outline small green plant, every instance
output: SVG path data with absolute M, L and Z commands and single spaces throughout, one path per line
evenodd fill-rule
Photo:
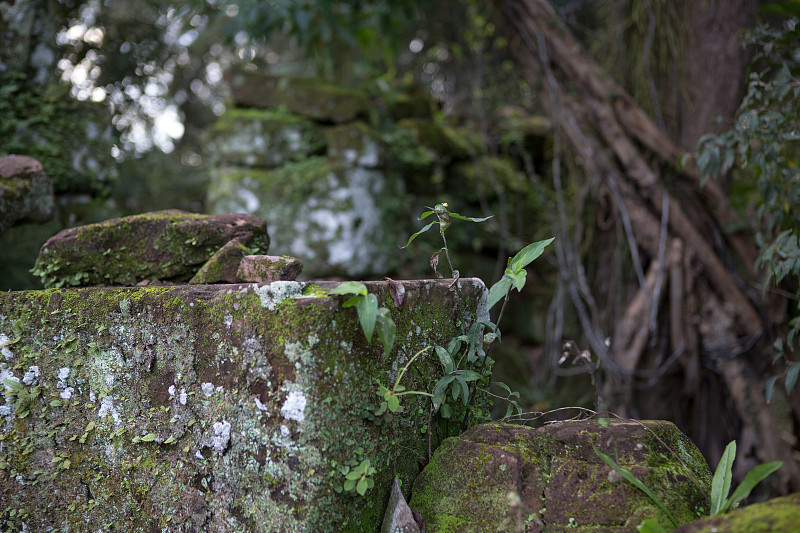
M 384 353 L 388 355 L 395 341 L 396 327 L 390 316 L 388 309 L 383 307 L 379 308 L 376 295 L 368 293 L 366 286 L 358 282 L 350 281 L 341 284 L 331 291 L 330 295 L 345 295 L 352 294 L 353 296 L 342 304 L 343 308 L 356 306 L 359 319 L 367 341 L 371 342 L 376 325 L 384 349 Z
M 370 465 L 370 459 L 364 459 L 354 468 L 345 473 L 345 481 L 343 487 L 345 491 L 350 492 L 354 490 L 361 496 L 364 496 L 368 490 L 374 486 L 374 481 L 371 476 L 376 473 L 376 469 Z
M 410 236 L 407 242 L 401 249 L 407 248 L 419 235 L 429 230 L 432 226 L 438 222 L 440 235 L 443 241 L 444 246 L 433 254 L 430 261 L 431 266 L 439 278 L 444 277 L 437 271 L 440 254 L 444 250 L 451 272 L 451 278 L 459 278 L 459 271 L 454 268 L 451 261 L 445 235 L 446 230 L 451 226 L 451 219 L 456 219 L 480 223 L 492 218 L 491 216 L 479 218 L 467 217 L 451 211 L 449 211 L 447 202 L 443 202 L 432 208 L 427 206 L 429 210 L 421 214 L 418 220 L 423 220 L 435 214 L 438 220 L 436 221 L 431 222 Z
M 771 474 L 780 468 L 783 462 L 777 461 L 769 462 L 756 466 L 748 472 L 742 482 L 730 496 L 732 472 L 736 451 L 736 441 L 731 441 L 727 446 L 712 478 L 712 485 L 710 497 L 711 505 L 709 516 L 714 517 L 725 513 L 737 507 L 740 502 L 749 496 L 754 487 Z M 652 491 L 648 488 L 629 471 L 621 467 L 611 458 L 601 452 L 592 444 L 595 453 L 608 465 L 625 479 L 644 492 L 670 520 L 672 527 L 667 529 L 655 519 L 644 520 L 636 529 L 642 533 L 665 533 L 680 525 L 675 517 L 663 504 Z

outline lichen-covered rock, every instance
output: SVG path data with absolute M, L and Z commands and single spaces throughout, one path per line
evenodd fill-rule
M 189 281 L 189 284 L 236 283 L 240 281 L 237 275 L 242 259 L 250 253 L 250 249 L 240 242 L 235 240 L 224 245 L 215 253 L 208 260 Z
M 800 493 L 795 493 L 790 495 L 769 500 L 765 502 L 753 504 L 717 517 L 708 517 L 675 529 L 672 533 L 761 533 L 794 532 L 800 530 Z
M 398 263 L 398 248 L 411 232 L 413 216 L 409 213 L 402 185 L 395 177 L 380 170 L 348 166 L 340 161 L 317 157 L 269 170 L 250 168 L 221 168 L 215 170 L 209 188 L 207 207 L 213 212 L 240 212 L 251 213 L 265 219 L 269 225 L 272 237 L 271 247 L 274 252 L 299 258 L 304 263 L 306 273 L 314 278 L 340 275 L 363 277 L 385 273 Z
M 23 223 L 42 223 L 52 219 L 55 209 L 52 183 L 45 173 L 41 164 L 35 159 L 25 156 L 12 155 L 0 157 L 0 235 L 12 226 Z
M 616 532 L 633 531 L 647 517 L 667 521 L 652 500 L 606 465 L 594 451 L 592 445 L 613 459 L 653 491 L 682 524 L 693 521 L 707 509 L 706 495 L 710 489 L 710 472 L 704 459 L 692 442 L 671 423 L 658 421 L 614 421 L 607 428 L 592 420 L 552 424 L 538 429 L 506 424 L 489 424 L 478 426 L 457 437 L 445 441 L 415 482 L 410 507 L 421 514 L 430 533 L 455 532 L 503 532 L 523 530 L 527 532 L 594 531 Z
M 284 107 L 294 113 L 322 122 L 339 123 L 348 122 L 365 113 L 370 103 L 363 92 L 329 84 L 317 79 L 297 78 L 285 76 L 275 76 L 261 72 L 238 69 L 231 69 L 224 74 L 237 107 L 247 107 L 263 109 L 275 109 Z
M 275 281 L 294 281 L 303 269 L 303 264 L 296 258 L 285 256 L 247 255 L 241 259 L 237 273 L 238 282 L 246 282 L 265 283 Z
M 43 245 L 34 267 L 34 273 L 38 275 L 46 287 L 105 285 L 134 285 L 143 280 L 188 281 L 215 252 L 234 239 L 254 251 L 266 252 L 270 243 L 265 221 L 255 216 L 240 214 L 200 215 L 175 210 L 174 209 L 108 220 L 104 222 L 62 230 Z
M 347 165 L 368 168 L 375 168 L 382 167 L 385 161 L 381 138 L 376 131 L 360 121 L 327 127 L 323 130 L 327 145 L 327 153 L 330 158 L 341 160 Z
M 262 167 L 276 167 L 286 162 L 304 158 L 324 150 L 326 141 L 317 126 L 309 120 L 283 111 L 256 109 L 239 109 L 234 108 L 226 111 L 204 134 L 207 151 L 212 161 L 221 164 Z
M 461 279 L 458 294 L 447 290 L 451 280 L 404 281 L 405 299 L 401 309 L 392 304 L 389 282 L 365 282 L 397 324 L 397 347 L 386 357 L 379 339 L 367 344 L 354 308 L 341 308 L 345 297 L 327 297 L 336 282 L 189 286 L 62 289 L 0 293 L 0 421 L 3 437 L 0 441 L 0 515 L 5 527 L 20 531 L 310 532 L 378 532 L 395 473 L 408 491 L 427 453 L 430 431 L 433 448 L 461 424 L 429 426 L 429 398 L 417 395 L 403 396 L 404 412 L 377 422 L 363 417 L 365 406 L 377 407 L 376 384 L 392 384 L 399 370 L 422 346 L 445 343 L 459 332 L 457 324 L 486 319 L 486 289 L 479 280 Z M 442 372 L 437 358 L 428 352 L 402 379 L 408 390 L 430 390 Z M 374 487 L 363 496 L 342 489 L 346 473 L 368 458 L 374 467 Z M 485 416 L 486 398 L 479 395 L 475 404 L 479 416 Z

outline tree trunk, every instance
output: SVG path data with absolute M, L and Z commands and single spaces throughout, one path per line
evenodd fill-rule
M 684 143 L 692 143 L 708 124 L 708 113 L 732 113 L 741 94 L 727 88 L 718 101 L 706 107 L 708 92 L 728 66 L 715 63 L 712 58 L 693 58 L 687 69 L 693 83 L 706 71 L 711 75 L 710 86 L 697 82 L 702 91 L 693 97 L 692 121 L 684 114 L 677 143 L 656 126 L 636 102 L 581 49 L 546 0 L 494 0 L 509 38 L 509 49 L 529 85 L 540 89 L 540 98 L 556 125 L 551 173 L 562 213 L 555 216 L 559 265 L 586 338 L 612 380 L 605 398 L 611 411 L 688 420 L 684 428 L 712 457 L 721 447 L 713 441 L 730 437 L 749 437 L 749 446 L 740 447 L 740 458 L 759 462 L 781 459 L 780 490 L 800 489 L 800 469 L 793 459 L 795 436 L 782 430 L 763 398 L 763 384 L 754 371 L 762 357 L 767 321 L 762 303 L 747 289 L 756 255 L 753 241 L 748 234 L 726 234 L 720 229 L 738 221 L 723 189 L 713 180 L 702 187 L 695 165 L 685 159 Z M 638 284 L 618 319 L 598 311 L 592 291 L 603 280 L 587 280 L 579 252 L 582 235 L 569 236 L 563 202 L 562 165 L 579 169 L 585 186 L 610 190 L 619 231 L 628 245 Z M 723 427 L 705 439 L 691 431 L 723 419 L 716 410 L 732 406 L 742 432 Z M 702 384 L 720 374 L 731 400 L 704 404 Z M 677 361 L 683 369 L 681 390 L 688 404 L 695 406 L 689 416 L 669 410 L 677 407 L 674 386 L 667 378 L 676 374 Z M 714 2 L 692 8 L 694 30 L 708 24 L 708 17 L 721 7 Z M 704 38 L 717 39 L 715 32 L 696 34 L 689 51 L 702 54 L 714 48 Z M 642 385 L 641 375 L 648 375 L 646 401 L 637 404 L 634 384 Z M 724 258 L 733 255 L 747 268 L 742 274 L 730 271 Z M 713 44 L 736 56 L 729 40 Z M 744 4 L 753 4 L 740 0 L 742 15 L 735 24 L 745 25 Z M 653 349 L 668 352 L 660 365 Z M 666 405 L 652 400 L 671 395 L 673 400 Z M 743 82 L 741 61 L 733 72 Z M 574 182 L 580 179 L 573 173 L 568 177 Z M 605 340 L 612 330 L 610 346 Z

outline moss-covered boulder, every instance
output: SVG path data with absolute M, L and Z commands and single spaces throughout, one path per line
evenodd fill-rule
M 216 163 L 232 165 L 263 167 L 276 167 L 286 162 L 301 159 L 324 151 L 326 141 L 318 127 L 308 119 L 281 110 L 243 109 L 232 108 L 226 111 L 204 134 L 205 142 L 211 160 Z
M 800 493 L 795 493 L 790 495 L 769 500 L 765 502 L 753 504 L 717 517 L 708 517 L 675 529 L 672 533 L 761 533 L 792 532 L 800 530 Z
M 389 282 L 366 282 L 367 287 L 390 312 L 397 327 L 396 348 L 387 356 L 377 338 L 367 344 L 354 308 L 341 308 L 345 297 L 327 296 L 337 282 L 268 284 L 64 289 L 0 293 L 0 422 L 3 426 L 0 448 L 0 517 L 5 527 L 20 531 L 323 532 L 378 532 L 395 473 L 408 491 L 429 451 L 461 426 L 431 423 L 427 396 L 403 396 L 404 413 L 366 417 L 369 408 L 378 407 L 377 384 L 391 385 L 416 351 L 432 343 L 446 343 L 465 324 L 486 318 L 485 287 L 479 280 L 461 279 L 458 293 L 448 290 L 450 280 L 404 281 L 405 297 L 399 308 L 392 301 Z M 442 369 L 430 350 L 416 360 L 401 382 L 410 390 L 431 390 Z M 362 496 L 345 488 L 346 475 L 367 461 L 376 470 L 366 475 L 375 485 Z M 486 397 L 477 398 L 478 418 L 485 416 Z
M 244 212 L 254 214 L 266 220 L 272 237 L 271 248 L 274 253 L 295 256 L 304 263 L 307 274 L 314 277 L 341 275 L 358 278 L 384 274 L 398 263 L 398 247 L 411 232 L 413 216 L 409 211 L 402 184 L 381 170 L 350 166 L 340 160 L 316 157 L 269 170 L 252 168 L 219 168 L 214 170 L 208 193 L 208 207 L 213 212 Z
M 41 164 L 37 160 L 30 157 L 13 155 L 0 158 L 0 234 L 15 224 L 28 223 L 41 223 L 50 220 L 53 216 L 55 208 L 52 183 L 45 173 Z
M 255 216 L 237 214 L 205 215 L 193 214 L 177 210 L 167 210 L 108 220 L 103 222 L 63 230 L 48 240 L 42 247 L 34 267 L 34 273 L 38 275 L 46 287 L 105 285 L 134 285 L 143 280 L 163 280 L 173 282 L 187 282 L 207 260 L 224 245 L 234 240 L 256 252 L 266 252 L 270 243 L 265 221 Z
M 706 496 L 710 490 L 710 472 L 704 459 L 692 442 L 671 423 L 658 421 L 616 421 L 604 428 L 595 420 L 552 424 L 538 429 L 506 424 L 478 425 L 460 436 L 445 441 L 415 482 L 410 507 L 421 514 L 430 533 L 458 532 L 559 531 L 633 531 L 644 519 L 657 518 L 664 524 L 668 521 L 653 501 L 603 462 L 591 446 L 610 456 L 647 486 L 683 524 L 696 520 L 708 507 Z
M 239 69 L 231 69 L 225 73 L 225 78 L 231 91 L 234 102 L 237 107 L 272 109 L 283 107 L 301 116 L 308 117 L 320 122 L 337 123 L 348 122 L 365 113 L 370 105 L 365 93 L 339 86 L 329 84 L 319 79 L 297 78 L 286 76 L 275 76 L 261 72 Z

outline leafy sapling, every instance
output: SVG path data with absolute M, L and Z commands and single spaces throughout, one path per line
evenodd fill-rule
M 449 211 L 447 202 L 443 202 L 432 208 L 427 206 L 429 210 L 420 215 L 419 220 L 423 220 L 428 217 L 435 214 L 438 221 L 440 234 L 443 241 L 443 247 L 435 252 L 431 258 L 430 263 L 438 278 L 444 277 L 437 271 L 440 253 L 444 250 L 451 272 L 451 277 L 455 279 L 459 278 L 459 271 L 453 268 L 450 256 L 445 235 L 445 231 L 451 226 L 451 218 L 479 223 L 492 218 L 492 216 L 478 218 L 468 217 Z M 433 221 L 426 225 L 422 229 L 411 235 L 408 241 L 401 249 L 407 248 L 417 236 L 429 230 L 437 221 Z

